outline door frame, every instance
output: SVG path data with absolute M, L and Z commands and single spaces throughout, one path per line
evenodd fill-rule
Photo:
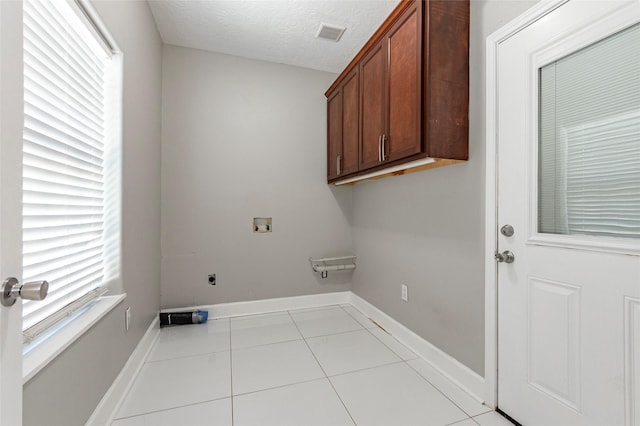
M 0 1 L 0 48 L 4 59 L 0 66 L 0 83 L 2 94 L 0 101 L 0 148 L 2 159 L 0 174 L 0 196 L 3 210 L 0 220 L 0 249 L 2 257 L 0 267 L 0 282 L 13 275 L 21 280 L 22 258 L 21 217 L 22 157 L 23 103 L 23 80 L 22 1 Z M 22 342 L 22 305 L 19 301 L 11 307 L 0 306 L 0 344 L 2 348 L 0 355 L 0 367 L 2 379 L 0 383 L 0 424 L 21 424 L 23 411 L 22 387 L 23 383 Z
M 486 155 L 485 162 L 486 169 L 485 180 L 485 356 L 484 381 L 485 385 L 483 398 L 486 405 L 494 409 L 498 407 L 498 288 L 497 263 L 493 257 L 498 247 L 498 169 L 497 165 L 498 143 L 497 137 L 498 121 L 497 103 L 499 86 L 497 71 L 498 49 L 500 44 L 571 0 L 543 0 L 538 3 L 487 37 L 485 47 L 486 69 L 485 91 L 486 97 L 485 107 L 486 115 L 485 151 Z

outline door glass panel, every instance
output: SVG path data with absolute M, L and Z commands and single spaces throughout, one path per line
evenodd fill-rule
M 640 23 L 545 66 L 539 70 L 540 95 L 539 108 L 538 233 L 608 236 L 640 238 Z

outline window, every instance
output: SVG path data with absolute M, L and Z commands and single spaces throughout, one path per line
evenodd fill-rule
M 540 69 L 539 206 L 539 232 L 547 233 L 628 238 L 640 238 L 640 48 L 640 23 Z
M 24 101 L 25 115 L 23 149 L 23 281 L 46 280 L 50 283 L 48 298 L 40 302 L 23 301 L 23 329 L 27 343 L 70 314 L 105 292 L 119 276 L 120 230 L 120 192 L 119 81 L 121 69 L 119 58 L 110 45 L 109 40 L 87 16 L 92 16 L 81 2 L 74 4 L 66 1 L 28 0 L 24 2 Z

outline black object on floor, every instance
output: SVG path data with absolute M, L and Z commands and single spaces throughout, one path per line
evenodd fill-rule
M 208 315 L 208 311 L 191 311 L 187 312 L 182 312 L 160 313 L 160 326 L 182 325 L 187 324 L 198 324 L 207 322 Z

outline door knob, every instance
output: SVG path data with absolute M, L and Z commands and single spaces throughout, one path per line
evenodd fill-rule
M 513 253 L 509 251 L 505 251 L 501 253 L 497 252 L 495 254 L 495 258 L 498 262 L 503 263 L 501 262 L 508 263 L 513 263 L 515 259 L 515 257 Z
M 1 303 L 5 306 L 12 306 L 19 297 L 23 299 L 32 300 L 43 300 L 47 295 L 49 285 L 47 281 L 36 281 L 27 283 L 20 285 L 18 281 L 15 277 L 10 277 L 3 282 L 2 287 Z

